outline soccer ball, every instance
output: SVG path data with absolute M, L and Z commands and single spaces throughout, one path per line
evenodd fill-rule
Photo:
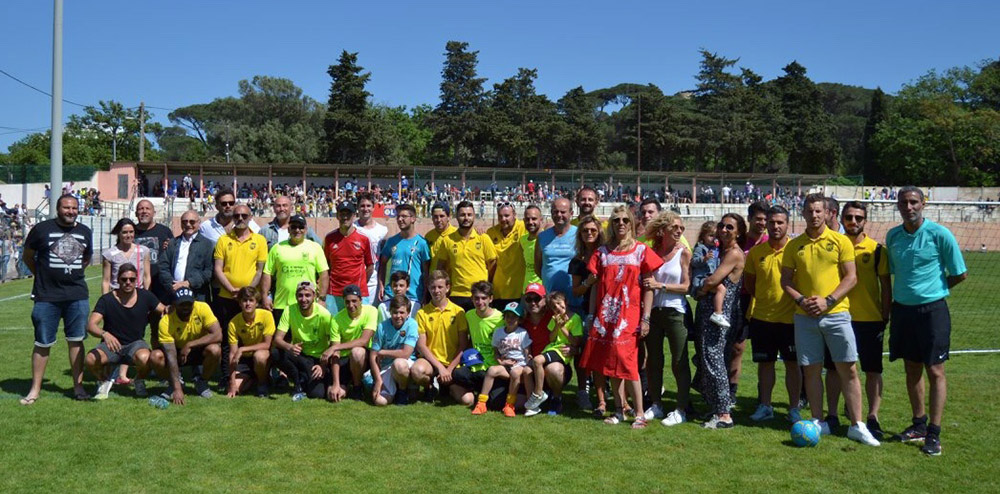
M 806 420 L 801 420 L 792 425 L 791 431 L 791 438 L 794 444 L 799 447 L 814 447 L 819 443 L 821 435 L 820 428 L 814 422 Z

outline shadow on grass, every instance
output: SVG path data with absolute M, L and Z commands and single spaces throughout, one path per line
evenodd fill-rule
M 31 378 L 22 378 L 20 379 L 7 379 L 0 381 L 0 390 L 6 395 L 10 395 L 10 397 L 21 397 L 26 396 L 31 386 Z M 52 383 L 52 381 L 45 379 L 42 384 L 42 391 L 46 393 L 66 396 L 72 399 L 75 394 L 71 385 L 69 388 L 61 388 Z

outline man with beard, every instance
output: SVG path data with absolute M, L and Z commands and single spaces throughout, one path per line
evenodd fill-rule
M 519 300 L 522 291 L 524 274 L 523 257 L 517 243 L 525 230 L 524 224 L 516 218 L 516 212 L 512 203 L 502 203 L 497 207 L 498 223 L 487 230 L 487 234 L 493 243 L 497 254 L 497 267 L 493 280 L 495 298 L 493 304 L 494 308 L 501 309 L 511 302 Z
M 599 202 L 598 194 L 596 190 L 588 186 L 584 186 L 578 191 L 576 196 L 577 216 L 570 221 L 571 226 L 578 226 L 579 220 L 585 216 L 590 215 L 597 216 L 594 212 Z M 602 220 L 602 229 L 607 229 L 607 220 Z
M 491 280 L 496 266 L 497 254 L 492 241 L 488 235 L 478 233 L 474 228 L 475 216 L 475 207 L 470 201 L 461 201 L 456 208 L 458 227 L 456 231 L 442 238 L 438 247 L 438 269 L 448 273 L 451 283 L 451 293 L 450 300 L 465 311 L 474 310 L 471 298 L 471 287 L 474 282 Z
M 443 202 L 436 202 L 431 209 L 431 218 L 434 227 L 425 236 L 425 240 L 427 241 L 432 257 L 429 267 L 430 271 L 437 269 L 438 260 L 437 247 L 440 239 L 447 236 L 457 229 L 450 224 L 451 209 L 449 205 Z
M 159 376 L 167 376 L 172 389 L 171 398 L 174 404 L 183 405 L 185 402 L 179 367 L 202 365 L 202 373 L 195 376 L 195 392 L 204 399 L 214 396 L 209 388 L 208 381 L 220 363 L 222 354 L 220 343 L 223 339 L 221 325 L 208 305 L 202 302 L 195 301 L 193 292 L 187 288 L 183 288 L 174 293 L 173 310 L 161 319 L 158 331 L 162 347 L 151 352 L 149 358 L 150 365 Z
M 532 283 L 543 283 L 535 269 L 535 248 L 537 237 L 541 227 L 541 209 L 535 205 L 530 205 L 525 208 L 523 216 L 523 221 L 525 232 L 518 240 L 518 245 L 523 261 L 524 280 L 522 286 L 522 294 L 526 287 Z
M 283 311 L 296 303 L 295 292 L 300 282 L 307 281 L 319 285 L 320 293 L 325 293 L 329 280 L 329 267 L 321 245 L 306 237 L 306 219 L 300 215 L 294 215 L 288 221 L 289 237 L 269 248 L 266 262 L 262 271 L 261 284 L 261 293 L 264 297 L 263 308 L 272 311 L 274 319 L 280 321 Z M 275 288 L 273 296 L 271 292 L 271 287 Z
M 137 203 L 135 213 L 136 219 L 134 243 L 148 248 L 150 253 L 150 266 L 151 284 L 149 288 L 152 293 L 157 296 L 161 303 L 168 303 L 173 290 L 167 290 L 165 285 L 160 280 L 160 273 L 157 268 L 157 264 L 164 253 L 173 235 L 169 227 L 155 222 L 155 209 L 151 201 L 144 199 Z M 155 328 L 160 316 L 156 314 L 151 322 Z
M 430 261 L 430 249 L 426 240 L 415 232 L 416 210 L 412 205 L 403 204 L 396 207 L 396 219 L 399 233 L 389 238 L 382 249 L 380 254 L 378 280 L 379 299 L 391 298 L 392 294 L 387 292 L 386 287 L 392 274 L 398 271 L 402 271 L 409 274 L 410 283 L 405 296 L 412 302 L 422 301 L 425 288 L 424 280 Z
M 232 189 L 227 187 L 223 187 L 218 190 L 214 196 L 215 207 L 218 209 L 218 213 L 213 217 L 203 222 L 199 230 L 202 235 L 214 244 L 224 235 L 233 229 L 234 225 L 233 218 L 233 211 L 236 204 L 235 195 Z M 249 230 L 254 233 L 259 233 L 260 227 L 253 221 L 249 221 Z

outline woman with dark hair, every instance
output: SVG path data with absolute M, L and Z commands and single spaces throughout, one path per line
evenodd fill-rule
M 591 294 L 589 311 L 593 316 L 593 325 L 589 331 L 589 340 L 582 357 L 582 368 L 610 377 L 616 394 L 616 413 L 606 419 L 605 423 L 613 425 L 624 421 L 625 391 L 619 386 L 624 382 L 634 401 L 635 421 L 631 426 L 637 429 L 646 427 L 639 376 L 639 339 L 645 337 L 649 330 L 649 316 L 653 300 L 653 291 L 642 288 L 641 280 L 649 276 L 664 263 L 648 245 L 636 241 L 634 237 L 634 217 L 627 206 L 618 206 L 613 210 L 609 222 L 606 244 L 597 249 L 589 260 L 588 269 L 598 280 L 596 289 Z
M 591 256 L 604 242 L 604 234 L 600 220 L 591 215 L 585 215 L 578 220 L 576 238 L 576 256 L 570 261 L 568 270 L 572 278 L 572 292 L 574 296 L 583 300 L 583 315 L 587 320 L 584 329 L 584 335 L 581 351 L 586 342 L 586 333 L 589 329 L 592 318 L 586 318 L 593 285 L 597 283 L 597 277 L 588 270 L 587 265 Z M 575 365 L 578 386 L 577 397 L 577 404 L 581 410 L 591 408 L 590 396 L 586 388 L 586 381 L 591 374 L 581 367 L 580 359 L 576 359 Z M 599 373 L 594 373 L 593 379 L 597 397 L 598 405 L 594 410 L 595 415 L 602 417 L 606 411 L 605 386 L 605 377 Z
M 149 289 L 151 284 L 150 261 L 150 252 L 148 248 L 135 243 L 136 224 L 128 218 L 123 218 L 116 223 L 111 233 L 117 236 L 117 243 L 102 251 L 102 295 L 119 288 L 118 277 L 118 270 L 127 263 L 135 266 L 137 273 L 136 289 Z M 132 381 L 127 377 L 128 365 L 122 363 L 117 373 L 115 384 L 122 385 L 128 385 Z
M 725 286 L 726 294 L 723 305 L 723 314 L 733 327 L 737 327 L 734 320 L 739 314 L 738 299 L 741 286 L 745 259 L 741 246 L 747 230 L 745 221 L 739 214 L 729 213 L 723 216 L 717 227 L 716 237 L 719 243 L 720 263 L 717 269 L 706 279 L 697 294 L 696 323 L 698 334 L 696 338 L 698 375 L 695 379 L 704 398 L 711 408 L 712 416 L 703 426 L 707 428 L 714 429 L 732 428 L 734 424 L 730 412 L 733 402 L 729 390 L 728 364 L 726 360 L 727 330 L 709 320 L 713 313 L 712 297 L 706 295 L 719 285 Z

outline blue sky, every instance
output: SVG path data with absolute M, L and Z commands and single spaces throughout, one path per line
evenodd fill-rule
M 344 49 L 359 52 L 359 63 L 373 74 L 368 88 L 376 102 L 410 106 L 437 103 L 444 46 L 449 39 L 467 41 L 479 54 L 479 72 L 491 84 L 516 73 L 518 67 L 538 68 L 537 89 L 555 100 L 578 84 L 589 90 L 624 82 L 653 83 L 670 93 L 693 87 L 701 47 L 732 58 L 770 80 L 790 61 L 799 60 L 813 80 L 882 88 L 890 93 L 931 69 L 944 69 L 1000 56 L 1000 2 L 859 1 L 711 2 L 472 1 L 402 2 L 282 1 L 100 1 L 66 0 L 64 24 L 64 98 L 87 105 L 112 98 L 133 107 L 143 100 L 147 105 L 170 109 L 236 94 L 238 81 L 259 74 L 290 78 L 311 97 L 325 103 L 330 81 L 326 71 Z M 1 0 L 0 9 L 0 69 L 46 91 L 51 91 L 52 2 L 47 0 Z M 50 126 L 50 99 L 0 74 L 0 150 L 27 134 L 12 131 Z M 167 123 L 167 111 L 154 109 L 157 120 Z M 64 103 L 64 115 L 82 110 Z

